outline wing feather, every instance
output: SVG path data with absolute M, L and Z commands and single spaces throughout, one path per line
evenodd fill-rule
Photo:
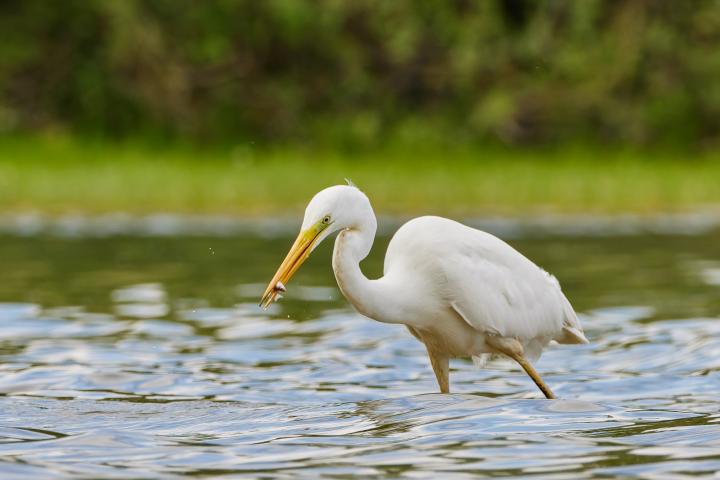
M 586 343 L 582 328 L 572 307 L 563 293 L 557 280 L 500 239 L 486 233 L 468 227 L 461 237 L 455 237 L 459 248 L 445 249 L 450 253 L 443 259 L 442 266 L 447 281 L 446 290 L 450 304 L 466 322 L 478 331 L 514 337 L 528 342 L 535 339 L 545 342 L 553 339 L 563 343 Z
M 479 332 L 513 337 L 522 341 L 531 356 L 536 356 L 551 339 L 563 343 L 587 343 L 579 321 L 570 303 L 563 293 L 557 280 L 503 241 L 492 235 L 444 218 L 434 217 L 421 217 L 412 220 L 399 229 L 388 247 L 384 273 L 402 272 L 406 280 L 412 278 L 418 291 L 433 292 L 439 291 L 447 307 L 455 311 L 466 323 Z M 420 299 L 413 297 L 413 303 L 426 304 Z

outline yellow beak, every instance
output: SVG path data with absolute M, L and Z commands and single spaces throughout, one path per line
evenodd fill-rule
M 279 294 L 285 291 L 285 286 L 294 274 L 309 256 L 313 246 L 321 233 L 327 225 L 320 222 L 304 231 L 301 231 L 284 260 L 268 285 L 264 293 L 260 302 L 260 306 L 265 310 L 277 298 Z

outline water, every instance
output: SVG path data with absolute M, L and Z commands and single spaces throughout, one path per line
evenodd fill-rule
M 22 232 L 0 236 L 0 473 L 3 478 L 168 478 L 223 476 L 249 478 L 475 478 L 479 476 L 534 476 L 542 478 L 717 478 L 720 465 L 720 231 L 674 236 L 642 233 L 556 236 L 523 231 L 510 242 L 559 277 L 582 319 L 591 345 L 550 347 L 537 366 L 561 400 L 544 401 L 532 383 L 512 363 L 497 361 L 478 371 L 468 360 L 452 363 L 452 395 L 439 395 L 422 346 L 401 327 L 375 323 L 354 313 L 336 291 L 330 268 L 330 245 L 321 246 L 290 285 L 288 296 L 266 313 L 255 307 L 260 293 L 292 240 L 280 230 L 278 237 L 265 238 L 250 232 L 208 236 L 47 234 Z M 364 267 L 370 276 L 379 274 L 386 240 L 381 239 Z

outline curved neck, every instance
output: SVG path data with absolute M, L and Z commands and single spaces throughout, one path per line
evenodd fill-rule
M 345 297 L 361 314 L 378 321 L 389 323 L 401 323 L 394 319 L 390 310 L 394 304 L 390 293 L 384 284 L 383 279 L 371 280 L 364 275 L 360 268 L 360 263 L 370 252 L 376 232 L 376 221 L 374 215 L 360 225 L 343 230 L 339 234 L 335 242 L 332 265 L 339 288 Z

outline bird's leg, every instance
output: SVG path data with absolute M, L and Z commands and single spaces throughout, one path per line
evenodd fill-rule
M 501 353 L 515 360 L 532 379 L 545 396 L 549 399 L 556 399 L 555 395 L 542 379 L 533 366 L 524 356 L 524 350 L 519 341 L 513 338 L 509 338 L 489 335 L 487 337 L 488 344 Z
M 449 356 L 439 354 L 429 348 L 427 349 L 431 364 L 437 380 L 441 393 L 449 393 Z

